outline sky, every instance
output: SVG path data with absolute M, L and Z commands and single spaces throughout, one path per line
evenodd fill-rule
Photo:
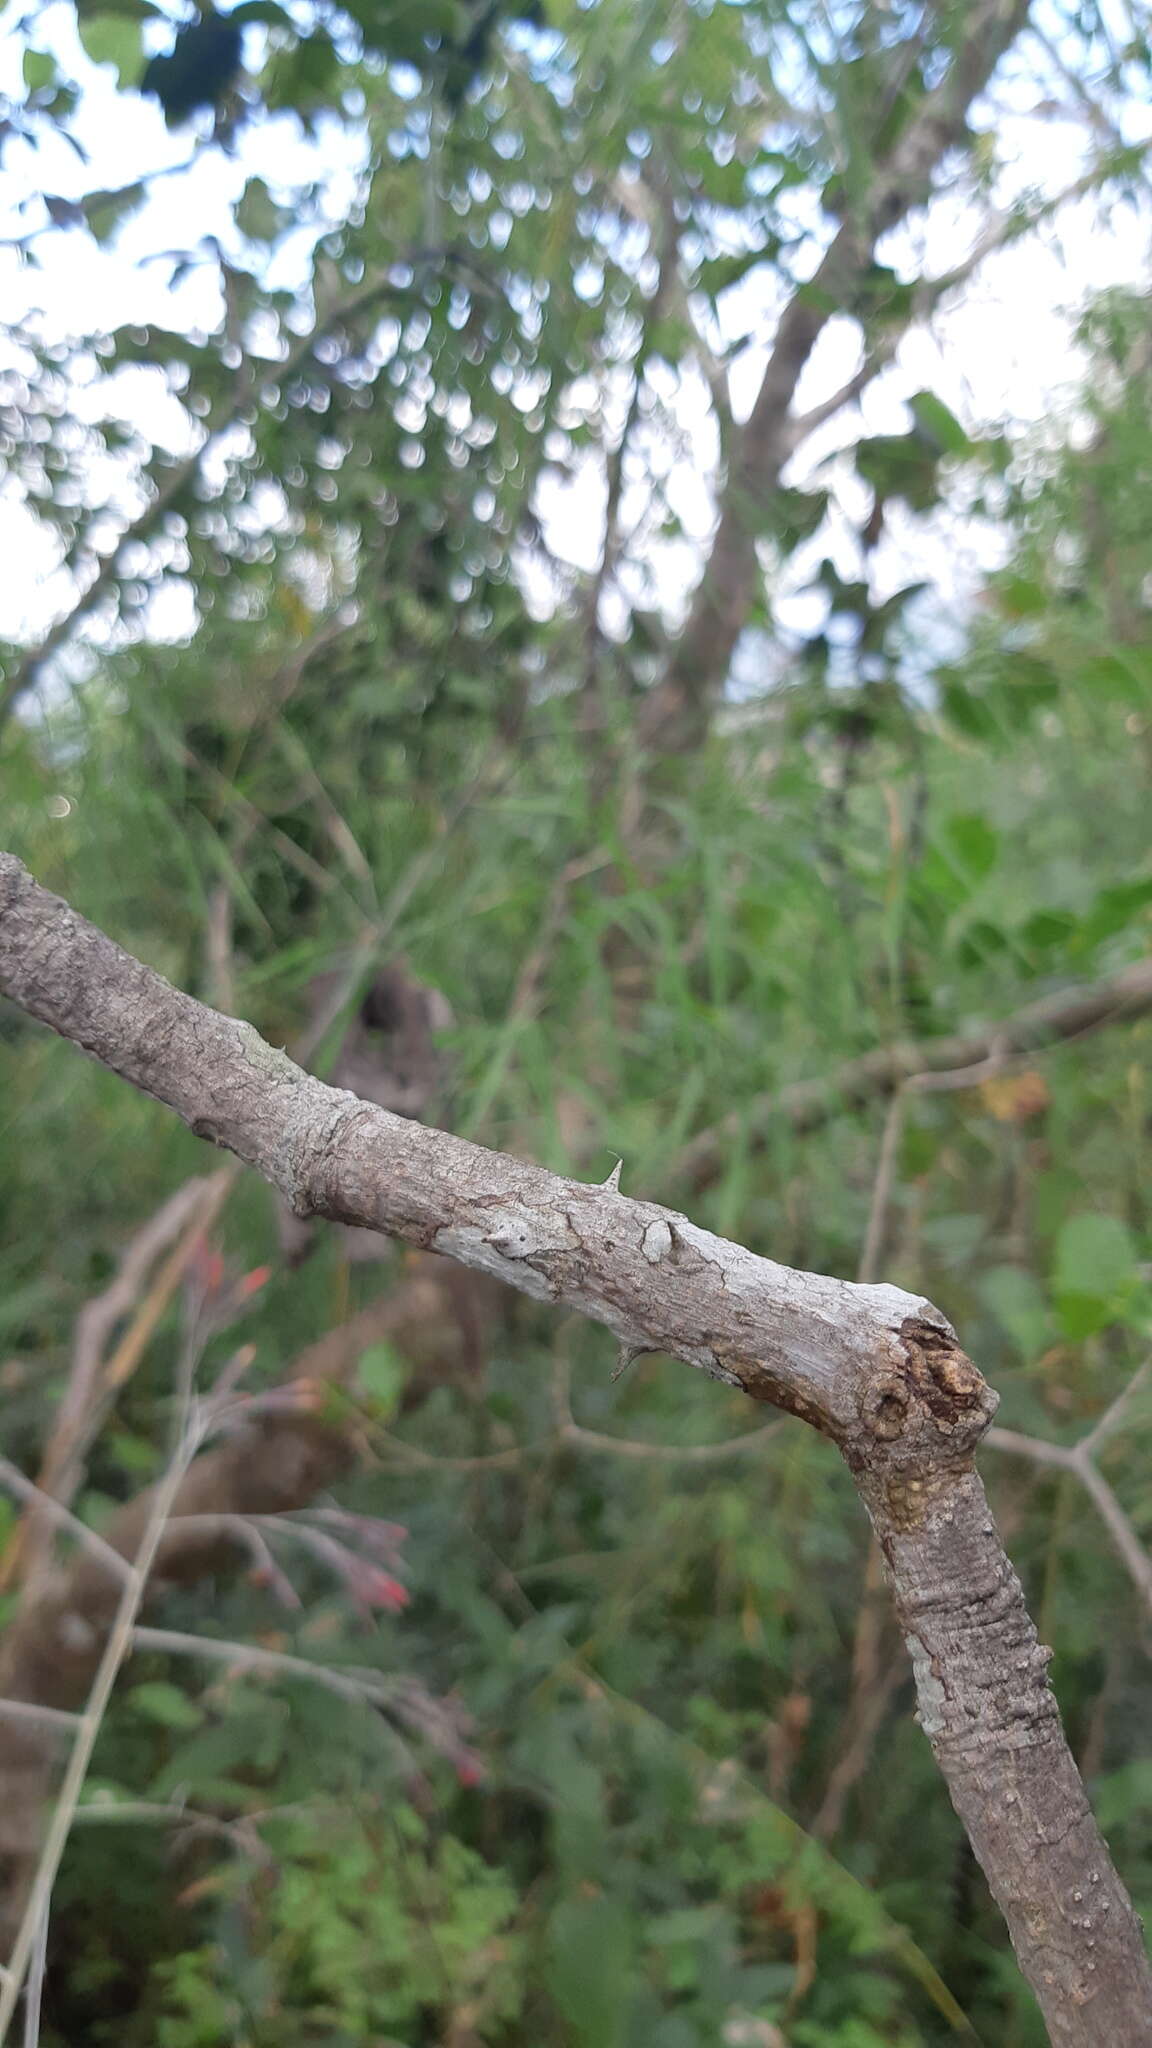
M 83 86 L 76 131 L 91 155 L 85 166 L 58 137 L 34 152 L 19 142 L 8 147 L 0 190 L 0 299 L 15 320 L 38 306 L 46 332 L 57 335 L 135 320 L 212 331 L 220 304 L 212 266 L 193 268 L 173 287 L 161 255 L 214 233 L 227 240 L 229 211 L 247 177 L 261 173 L 273 184 L 309 177 L 317 159 L 290 116 L 268 118 L 245 129 L 238 158 L 194 147 L 188 130 L 168 133 L 156 101 L 117 91 L 112 67 L 90 65 L 77 42 L 73 9 L 63 0 L 9 7 L 0 21 L 0 92 L 17 93 L 25 44 L 58 51 Z M 906 338 L 894 368 L 868 390 L 855 417 L 831 422 L 806 448 L 792 481 L 810 477 L 858 432 L 905 431 L 904 398 L 921 387 L 936 391 L 971 430 L 1008 423 L 1024 434 L 1064 430 L 1084 368 L 1073 343 L 1074 322 L 1087 297 L 1112 284 L 1148 287 L 1152 210 L 1127 204 L 1103 211 L 1094 199 L 1066 209 L 1055 226 L 988 259 L 954 304 Z M 878 565 L 880 592 L 926 576 L 943 606 L 961 611 L 1002 548 L 1002 535 L 956 510 L 930 522 L 895 519 Z M 54 546 L 0 480 L 0 636 L 35 639 L 70 601 L 69 585 L 55 563 Z M 1009 160 L 1004 191 L 1060 191 L 1075 173 L 1085 125 L 1036 108 L 1041 86 L 1020 69 L 1003 88 L 996 132 Z M 44 216 L 37 195 L 46 190 L 68 198 L 145 178 L 156 178 L 152 196 L 109 250 L 79 230 L 43 234 L 37 240 L 38 268 L 24 267 L 11 242 Z M 540 507 L 549 546 L 558 559 L 588 571 L 596 566 L 602 529 L 603 483 L 590 468 L 564 483 L 554 478 L 543 490 Z M 670 464 L 669 488 L 702 544 L 708 528 L 707 472 L 713 452 L 704 390 L 688 382 L 669 396 L 694 458 Z M 892 235 L 882 254 L 898 268 L 944 270 L 965 256 L 975 219 L 944 196 L 924 224 Z M 771 326 L 755 278 L 724 302 L 728 341 L 750 336 L 733 361 L 731 386 L 736 417 L 746 414 L 758 383 Z M 856 333 L 850 322 L 831 322 L 804 374 L 796 405 L 803 411 L 840 384 L 855 366 Z M 181 443 L 181 410 L 153 378 L 140 376 L 127 399 L 146 431 L 167 446 Z M 351 196 L 356 173 L 356 142 L 333 123 L 322 144 L 334 215 Z M 671 614 L 696 573 L 697 549 L 691 540 L 664 551 L 653 572 Z M 810 627 L 812 599 L 799 595 L 784 604 L 784 622 L 799 631 Z M 161 636 L 185 630 L 177 593 L 152 625 Z M 1152 111 L 1135 106 L 1126 112 L 1129 138 L 1152 135 Z M 279 260 L 287 282 L 302 253 L 290 240 Z M 529 595 L 540 610 L 553 601 L 543 581 Z M 645 486 L 640 478 L 632 488 L 639 508 Z

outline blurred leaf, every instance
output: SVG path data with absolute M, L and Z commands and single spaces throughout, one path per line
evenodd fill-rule
M 286 223 L 285 213 L 274 199 L 263 179 L 257 176 L 248 180 L 236 210 L 236 221 L 241 233 L 253 240 L 271 242 L 283 229 Z
M 82 203 L 84 215 L 92 232 L 100 242 L 107 240 L 122 220 L 137 208 L 146 196 L 144 184 L 138 183 L 113 190 L 98 191 L 88 195 Z
M 912 396 L 908 402 L 919 427 L 940 454 L 948 456 L 962 456 L 971 453 L 972 444 L 967 434 L 950 410 L 936 394 L 928 391 L 921 391 Z
M 1034 1275 L 1019 1266 L 992 1267 L 980 1277 L 979 1288 L 980 1296 L 1010 1337 L 1024 1359 L 1029 1360 L 1041 1353 L 1049 1341 L 1051 1330 L 1049 1311 L 1043 1292 Z
M 395 1410 L 408 1376 L 408 1368 L 404 1359 L 395 1346 L 387 1342 L 378 1342 L 361 1353 L 356 1366 L 356 1379 L 375 1409 L 383 1416 L 391 1415 Z
M 175 1685 L 164 1681 L 150 1681 L 130 1688 L 126 1696 L 130 1706 L 147 1719 L 170 1729 L 185 1730 L 199 1727 L 204 1718 L 202 1709 Z
M 549 1989 L 581 2048 L 621 2048 L 628 2037 L 632 1996 L 634 1933 L 628 1914 L 621 1902 L 603 1895 L 575 1896 L 558 1904 L 549 1921 L 547 1979 Z
M 992 870 L 998 857 L 1000 842 L 998 833 L 985 817 L 975 813 L 955 814 L 947 820 L 942 835 L 942 842 L 963 869 L 974 877 L 983 878 Z
M 1129 1229 L 1122 1221 L 1110 1215 L 1083 1214 L 1068 1218 L 1061 1230 L 1057 1242 L 1053 1278 L 1055 1286 L 1061 1290 L 1095 1295 L 1102 1299 L 1113 1297 L 1129 1285 L 1137 1275 L 1137 1254 Z
M 95 64 L 111 63 L 116 69 L 121 86 L 133 82 L 142 71 L 144 61 L 141 35 L 138 23 L 122 13 L 105 12 L 88 15 L 85 11 L 79 18 L 78 27 L 81 41 L 88 57 Z
M 981 1083 L 979 1092 L 982 1103 L 997 1121 L 1008 1123 L 1022 1123 L 1044 1113 L 1050 1105 L 1050 1093 L 1044 1077 L 1037 1071 L 1031 1070 L 1012 1075 L 994 1076 Z
M 1052 1285 L 1063 1328 L 1068 1336 L 1081 1341 L 1119 1318 L 1139 1282 L 1137 1254 L 1130 1232 L 1121 1220 L 1107 1215 L 1086 1214 L 1069 1218 L 1058 1235 Z
M 53 82 L 57 75 L 56 60 L 50 54 L 29 48 L 25 50 L 22 61 L 22 66 L 24 81 L 29 92 L 35 92 L 44 88 Z

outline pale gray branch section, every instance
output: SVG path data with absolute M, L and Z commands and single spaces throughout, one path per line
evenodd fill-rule
M 628 1352 L 667 1352 L 752 1395 L 800 1415 L 846 1446 L 871 1433 L 876 1403 L 887 1417 L 907 1376 L 928 1356 L 941 1382 L 939 1416 L 903 1396 L 908 1455 L 923 1434 L 966 1450 L 980 1436 L 996 1404 L 977 1372 L 961 1357 L 947 1321 L 926 1301 L 888 1286 L 865 1286 L 791 1270 L 728 1242 L 655 1204 L 630 1199 L 611 1185 L 587 1186 L 391 1114 L 316 1079 L 263 1041 L 251 1025 L 210 1009 L 173 987 L 36 884 L 17 860 L 0 854 L 0 989 L 25 1009 L 177 1112 L 195 1133 L 235 1152 L 277 1187 L 296 1212 L 374 1228 L 482 1271 L 538 1299 L 575 1309 L 605 1324 Z
M 609 1326 L 627 1352 L 663 1351 L 810 1421 L 838 1442 L 877 1530 L 915 1670 L 922 1721 L 1058 2048 L 1152 2048 L 1152 1983 L 1139 1924 L 1093 1818 L 1046 1679 L 1046 1658 L 990 1516 L 971 1455 L 995 1409 L 995 1399 L 932 1304 L 894 1289 L 794 1272 L 702 1230 L 677 1213 L 620 1195 L 613 1180 L 592 1188 L 404 1120 L 311 1078 L 245 1024 L 211 1011 L 172 987 L 35 883 L 16 859 L 0 854 L 0 991 L 178 1113 L 193 1130 L 253 1164 L 301 1212 L 372 1227 L 460 1260 L 540 1299 L 575 1309 Z

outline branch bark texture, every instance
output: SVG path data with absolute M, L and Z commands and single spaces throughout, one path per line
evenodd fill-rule
M 916 1676 L 921 1718 L 1058 2048 L 1093 2048 L 1105 2041 L 1152 2048 L 1152 1982 L 1139 1924 L 1097 1828 L 1065 1739 L 1020 1585 L 998 1540 L 972 1459 L 997 1400 L 931 1303 L 898 1290 L 792 1271 L 699 1228 L 677 1212 L 622 1196 L 613 1182 L 590 1187 L 405 1120 L 309 1077 L 244 1023 L 214 1012 L 178 991 L 35 883 L 16 859 L 0 854 L 0 991 L 179 1114 L 197 1134 L 230 1149 L 269 1179 L 297 1212 L 375 1228 L 489 1274 L 538 1299 L 584 1313 L 609 1327 L 627 1353 L 664 1352 L 809 1422 L 837 1443 L 852 1472 L 884 1551 Z

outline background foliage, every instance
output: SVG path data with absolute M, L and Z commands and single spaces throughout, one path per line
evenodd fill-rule
M 259 5 L 241 5 L 246 70 L 181 136 L 191 163 L 222 151 L 235 185 L 229 231 L 169 252 L 155 318 L 64 337 L 33 311 L 9 332 L 5 378 L 9 486 L 49 529 L 82 597 L 66 628 L 10 655 L 3 766 L 6 837 L 38 875 L 174 979 L 293 1043 L 314 972 L 397 957 L 451 1001 L 444 1123 L 587 1179 L 624 1160 L 624 1183 L 794 1266 L 854 1274 L 875 1202 L 883 1107 L 845 1104 L 810 1131 L 749 1107 L 870 1048 L 993 1023 L 1027 1000 L 1142 957 L 1152 909 L 1147 302 L 1117 291 L 1084 309 L 1085 385 L 1063 421 L 1012 439 L 903 380 L 899 431 L 871 431 L 862 412 L 740 510 L 759 562 L 729 690 L 703 743 L 645 752 L 641 728 L 744 423 L 729 377 L 782 307 L 802 303 L 814 245 L 871 205 L 874 164 L 963 52 L 967 12 L 608 1 L 546 10 Z M 404 1735 L 369 1707 L 156 1654 L 132 1661 L 57 1891 L 44 2040 L 175 2048 L 362 2043 L 909 2048 L 959 2037 L 1024 2048 L 1043 2036 L 923 1741 L 851 1486 L 826 1444 L 789 1422 L 749 1450 L 747 1404 L 653 1358 L 611 1383 L 603 1334 L 510 1304 L 463 1380 L 375 1346 L 349 1396 L 360 1458 L 340 1505 L 405 1527 L 401 1592 L 366 1602 L 310 1552 L 276 1552 L 302 1605 L 288 1611 L 260 1573 L 218 1576 L 165 1598 L 164 1625 L 411 1676 L 429 1704 Z M 1001 1422 L 1057 1443 L 1079 1437 L 1138 1371 L 1150 1339 L 1148 1025 L 1137 1022 L 908 1102 L 883 1213 L 882 1276 L 938 1301 L 1003 1396 Z M 111 1079 L 7 1012 L 0 1363 L 6 1455 L 33 1471 L 66 1370 L 72 1326 L 134 1230 L 201 1161 L 195 1141 Z M 1070 1476 L 989 1451 L 983 1461 L 1094 1800 L 1138 1905 L 1152 1906 L 1152 1782 L 1145 1747 L 1148 1612 Z M 216 1233 L 230 1275 L 274 1269 L 244 1307 L 256 1387 L 279 1381 L 302 1345 L 402 1278 L 404 1262 L 355 1264 L 334 1234 L 290 1269 L 265 1191 L 239 1183 Z M 1084 114 L 1081 187 L 1145 203 L 1126 110 L 1149 65 L 1142 21 L 1116 29 L 1087 7 L 1041 22 L 1008 75 Z M 92 1457 L 78 1509 L 95 1527 L 163 1466 L 176 1349 L 220 1278 L 207 1269 L 163 1321 Z M 876 374 L 940 302 L 953 268 L 896 239 L 864 254 L 834 311 Z M 961 512 L 998 523 L 1002 561 L 959 631 L 884 547 Z M 1014 176 L 1009 89 L 946 162 L 980 235 L 1022 236 L 1055 202 Z M 30 22 L 4 144 L 56 169 L 86 147 L 71 60 Z M 59 234 L 118 240 L 164 203 L 161 179 L 95 191 L 31 194 L 12 240 L 33 271 Z M 133 1 L 77 8 L 81 46 L 130 93 L 170 17 Z M 1138 1535 L 1152 1523 L 1137 1401 L 1103 1459 Z M 738 1126 L 707 1186 L 685 1181 L 684 1145 L 734 1112 Z M 298 181 L 269 170 L 289 123 L 318 139 Z M 568 504 L 607 534 L 596 560 L 564 545 Z M 198 330 L 178 320 L 178 291 L 195 274 L 214 313 Z M 436 1701 L 472 1724 L 436 1749 Z M 230 1325 L 209 1337 L 208 1368 L 235 1347 Z M 584 1438 L 555 1427 L 569 1397 Z

